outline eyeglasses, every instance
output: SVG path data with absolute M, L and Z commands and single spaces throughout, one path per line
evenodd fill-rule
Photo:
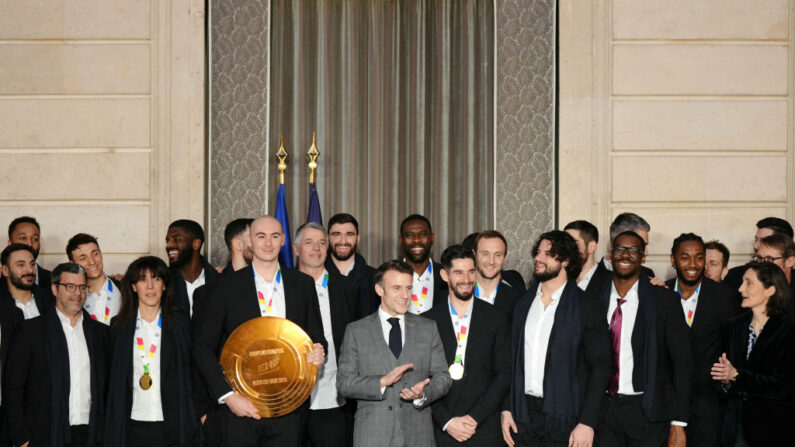
M 783 256 L 775 257 L 767 256 L 763 257 L 758 255 L 755 255 L 751 257 L 754 262 L 764 262 L 771 263 L 777 260 L 782 259 L 785 257 Z
M 79 285 L 71 283 L 62 283 L 58 282 L 57 285 L 60 285 L 66 288 L 67 292 L 71 292 L 70 293 L 74 292 L 79 289 L 80 293 L 85 293 L 88 289 L 88 285 Z
M 629 255 L 630 259 L 637 260 L 641 258 L 645 251 L 637 247 L 627 246 L 621 245 L 617 245 L 612 248 L 611 253 L 613 257 L 619 257 L 625 254 Z

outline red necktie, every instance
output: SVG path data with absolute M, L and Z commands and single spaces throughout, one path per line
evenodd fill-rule
M 616 396 L 619 386 L 619 372 L 620 358 L 621 332 L 623 316 L 621 305 L 627 301 L 625 299 L 617 298 L 617 306 L 612 315 L 609 328 L 612 342 L 612 348 L 613 362 L 615 366 L 615 370 L 609 381 L 607 391 L 610 396 Z

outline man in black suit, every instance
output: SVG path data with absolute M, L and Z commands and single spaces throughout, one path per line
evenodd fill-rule
M 17 311 L 13 304 L 8 299 L 0 299 L 0 385 L 4 383 L 3 371 L 7 362 L 9 349 L 15 330 L 23 320 L 21 313 Z M 7 447 L 11 445 L 11 441 L 9 437 L 7 420 L 5 408 L 3 404 L 3 394 L 0 392 L 0 447 Z M 2 277 L 0 281 L 5 281 Z
M 315 447 L 346 447 L 351 443 L 353 426 L 353 402 L 347 406 L 345 399 L 338 395 L 336 385 L 337 365 L 344 332 L 347 324 L 357 319 L 358 291 L 356 284 L 339 274 L 327 271 L 324 265 L 328 251 L 326 234 L 324 228 L 316 222 L 307 222 L 296 230 L 293 246 L 298 260 L 298 270 L 313 278 L 318 300 L 325 338 L 329 344 L 325 362 L 318 371 L 317 382 L 310 398 L 310 406 L 307 424 L 307 438 L 304 445 Z
M 756 224 L 757 229 L 754 236 L 753 253 L 757 256 L 760 245 L 760 241 L 764 238 L 776 234 L 782 234 L 788 236 L 791 240 L 793 237 L 793 229 L 790 223 L 783 219 L 775 217 L 767 217 L 758 221 Z M 738 290 L 742 282 L 742 278 L 745 271 L 745 264 L 730 268 L 722 282 L 730 288 L 734 290 Z
M 518 292 L 520 296 L 526 291 L 527 285 L 523 277 L 518 271 L 510 269 L 503 269 L 500 274 L 501 280 L 510 285 L 514 290 Z M 474 252 L 476 248 L 476 241 L 480 233 L 479 231 L 468 235 L 461 241 L 461 245 Z M 506 253 L 507 251 L 507 241 L 506 243 Z M 485 230 L 489 232 L 494 230 Z
M 509 332 L 502 312 L 478 299 L 473 299 L 476 270 L 474 253 L 461 245 L 453 245 L 443 252 L 441 258 L 441 277 L 448 285 L 448 301 L 445 306 L 436 306 L 423 315 L 435 321 L 441 338 L 453 383 L 446 396 L 432 404 L 432 412 L 437 446 L 465 445 L 470 446 L 493 446 L 501 442 L 498 414 L 499 408 L 508 389 L 510 379 Z
M 274 316 L 288 319 L 300 326 L 314 342 L 314 347 L 307 360 L 319 366 L 323 363 L 326 342 L 316 293 L 312 278 L 295 270 L 281 268 L 278 262 L 278 254 L 284 242 L 284 235 L 280 222 L 269 216 L 262 216 L 252 222 L 250 232 L 253 254 L 252 265 L 227 275 L 223 275 L 209 292 L 207 306 L 194 324 L 193 358 L 199 372 L 209 388 L 213 399 L 224 406 L 223 436 L 222 445 L 300 446 L 304 432 L 309 400 L 292 413 L 280 417 L 262 419 L 251 402 L 231 389 L 218 362 L 221 348 L 229 335 L 243 323 L 261 316 Z
M 7 412 L 10 436 L 15 446 L 76 446 L 93 445 L 101 440 L 108 364 L 108 327 L 91 319 L 88 313 L 82 308 L 87 288 L 86 271 L 77 264 L 65 263 L 57 266 L 52 273 L 52 291 L 55 296 L 55 305 L 40 316 L 20 323 L 16 330 L 5 370 L 3 398 Z
M 487 230 L 479 233 L 475 239 L 473 252 L 475 256 L 476 272 L 476 279 L 474 291 L 474 296 L 492 305 L 504 313 L 509 321 L 521 293 L 503 278 L 503 269 L 505 258 L 507 254 L 507 241 L 500 232 L 493 230 Z
M 692 233 L 681 234 L 673 241 L 671 262 L 677 274 L 676 278 L 666 281 L 668 288 L 675 291 L 679 294 L 685 320 L 690 328 L 694 354 L 693 386 L 690 419 L 686 428 L 687 446 L 708 447 L 719 447 L 723 415 L 726 405 L 712 379 L 710 373 L 711 367 L 721 355 L 721 327 L 732 317 L 740 312 L 738 293 L 705 277 L 706 248 L 702 238 Z
M 169 225 L 166 237 L 166 250 L 170 267 L 172 271 L 174 289 L 177 306 L 182 310 L 192 316 L 193 310 L 193 297 L 195 290 L 204 285 L 209 285 L 208 289 L 212 287 L 219 275 L 215 268 L 209 264 L 201 254 L 201 249 L 205 239 L 203 230 L 197 222 L 185 219 L 181 219 L 173 222 Z
M 618 215 L 611 224 L 609 230 L 610 241 L 613 241 L 618 234 L 627 231 L 631 231 L 641 236 L 644 242 L 644 263 L 645 261 L 645 256 L 648 252 L 647 246 L 649 239 L 650 226 L 648 222 L 640 216 L 633 213 L 626 212 Z M 585 290 L 590 295 L 596 297 L 602 296 L 604 290 L 609 288 L 613 278 L 610 247 L 608 247 L 607 255 L 598 263 L 597 268 L 593 274 L 589 283 Z M 655 278 L 654 272 L 645 266 L 641 266 L 641 270 L 648 279 Z
M 730 252 L 726 246 L 716 239 L 705 243 L 706 252 L 705 263 L 705 269 L 704 276 L 718 283 L 722 283 L 724 278 L 728 272 L 728 264 L 730 257 Z
M 580 254 L 582 264 L 579 276 L 576 279 L 578 285 L 582 290 L 586 290 L 590 282 L 598 267 L 595 261 L 595 252 L 598 245 L 599 236 L 597 227 L 585 220 L 577 220 L 567 224 L 564 228 L 565 232 L 572 236 L 577 244 L 578 250 Z
M 780 233 L 776 233 L 765 237 L 760 240 L 756 254 L 752 259 L 756 262 L 769 262 L 774 264 L 780 268 L 784 274 L 790 288 L 790 296 L 795 296 L 795 281 L 793 281 L 793 267 L 795 267 L 795 243 L 792 238 Z
M 434 242 L 434 236 L 430 222 L 426 217 L 418 214 L 413 214 L 406 217 L 402 222 L 400 226 L 399 242 L 404 253 L 403 261 L 414 269 L 412 294 L 408 312 L 415 314 L 420 314 L 429 310 L 438 303 L 443 306 L 447 296 L 446 285 L 441 279 L 438 265 L 431 260 L 431 249 Z
M 242 269 L 251 263 L 252 257 L 252 252 L 249 234 L 252 218 L 239 218 L 228 223 L 225 228 L 224 235 L 224 240 L 229 253 L 229 262 L 223 270 L 222 274 L 230 273 Z
M 511 344 L 513 373 L 510 394 L 503 405 L 502 418 L 502 434 L 507 445 L 534 446 L 592 446 L 607 381 L 611 371 L 611 352 L 606 323 L 600 310 L 600 303 L 583 292 L 575 282 L 580 269 L 580 255 L 575 241 L 567 232 L 551 231 L 540 236 L 533 249 L 536 286 L 527 293 L 518 304 L 513 319 Z
M 23 216 L 14 219 L 9 225 L 8 230 L 8 245 L 19 243 L 28 245 L 34 250 L 34 259 L 37 259 L 40 249 L 40 226 L 35 218 L 28 216 Z M 51 272 L 36 264 L 35 283 L 48 291 L 51 283 Z
M 683 447 L 686 441 L 684 428 L 689 420 L 694 361 L 690 332 L 683 316 L 679 297 L 667 288 L 652 285 L 641 269 L 645 256 L 645 243 L 643 238 L 635 232 L 625 230 L 612 241 L 611 256 L 613 267 L 613 280 L 600 296 L 602 312 L 609 324 L 613 359 L 615 369 L 608 383 L 606 400 L 602 413 L 603 418 L 598 437 L 600 446 L 662 446 L 668 439 L 668 445 Z
M 3 277 L 0 281 L 5 286 L 0 289 L 0 299 L 12 305 L 12 310 L 23 319 L 28 319 L 36 317 L 42 314 L 53 305 L 53 297 L 51 291 L 35 284 L 35 275 L 36 267 L 34 250 L 28 245 L 15 243 L 6 247 L 0 255 L 0 263 L 2 267 Z
M 359 317 L 363 317 L 376 311 L 380 304 L 380 297 L 376 294 L 373 280 L 376 269 L 368 265 L 364 257 L 356 251 L 360 240 L 358 222 L 352 215 L 345 213 L 339 213 L 330 218 L 327 225 L 328 235 L 328 255 L 325 261 L 326 270 L 330 273 L 336 273 L 346 277 L 357 284 L 359 296 L 357 306 Z

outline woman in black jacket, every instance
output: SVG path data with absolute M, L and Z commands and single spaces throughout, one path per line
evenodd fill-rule
M 791 305 L 790 288 L 780 267 L 772 263 L 761 263 L 753 262 L 748 264 L 740 290 L 742 297 L 742 307 L 751 310 L 730 320 L 725 329 L 724 338 L 724 353 L 712 367 L 712 376 L 731 397 L 724 421 L 723 442 L 725 446 L 774 446 L 795 445 L 795 323 L 790 312 Z
M 105 446 L 178 446 L 197 445 L 200 440 L 200 424 L 194 410 L 191 389 L 191 345 L 189 317 L 178 309 L 174 300 L 171 271 L 159 257 L 147 256 L 136 260 L 129 266 L 122 283 L 122 302 L 120 312 L 112 321 L 112 359 L 106 417 Z

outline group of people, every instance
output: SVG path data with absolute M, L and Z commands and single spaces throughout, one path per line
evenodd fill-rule
M 311 221 L 296 229 L 293 242 L 298 268 L 285 268 L 277 259 L 286 237 L 279 221 L 270 216 L 233 220 L 223 234 L 231 258 L 224 268 L 213 267 L 201 254 L 205 232 L 192 220 L 176 220 L 165 235 L 167 262 L 153 255 L 134 260 L 123 274 L 106 274 L 98 239 L 80 232 L 67 242 L 66 261 L 49 272 L 37 264 L 41 228 L 33 217 L 18 217 L 9 226 L 9 243 L 0 256 L 0 446 L 293 446 L 297 447 L 458 446 L 771 446 L 795 445 L 795 328 L 792 305 L 795 246 L 791 225 L 774 216 L 757 222 L 751 262 L 728 270 L 729 252 L 723 244 L 684 232 L 672 242 L 670 259 L 677 276 L 665 281 L 643 265 L 648 251 L 649 223 L 635 213 L 620 213 L 611 224 L 605 258 L 595 259 L 600 234 L 593 224 L 580 220 L 541 235 L 533 246 L 534 273 L 527 283 L 518 272 L 503 268 L 509 244 L 495 229 L 478 232 L 443 250 L 438 262 L 430 258 L 435 236 L 428 218 L 413 213 L 400 224 L 401 257 L 372 268 L 356 250 L 361 238 L 356 218 L 341 212 L 322 225 Z M 241 324 L 261 316 L 284 317 L 301 327 L 314 343 L 306 359 L 319 367 L 312 395 L 299 408 L 283 416 L 264 418 L 245 396 L 235 392 L 218 362 L 226 340 Z

